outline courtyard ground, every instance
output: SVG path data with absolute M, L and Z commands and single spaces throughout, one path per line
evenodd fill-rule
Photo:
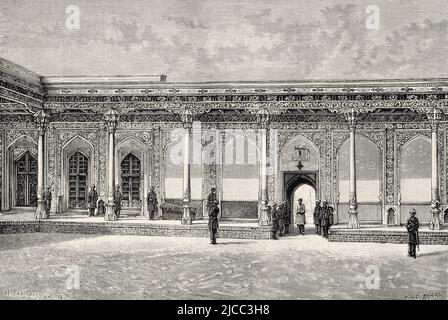
M 206 238 L 190 238 L 30 233 L 0 235 L 0 299 L 7 299 L 408 299 L 448 299 L 448 246 L 421 246 L 416 260 L 406 256 L 406 245 L 358 243 L 330 243 L 316 235 L 292 236 L 278 240 L 248 240 L 218 239 L 219 245 L 211 246 Z

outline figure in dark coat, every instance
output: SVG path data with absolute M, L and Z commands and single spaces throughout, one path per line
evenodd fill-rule
M 208 195 L 207 200 L 206 206 L 208 211 L 209 216 L 212 210 L 213 211 L 215 207 L 216 207 L 220 204 L 219 203 L 216 192 L 216 188 L 212 187 L 210 190 L 210 194 Z
M 283 209 L 284 221 L 284 235 L 289 234 L 289 232 L 291 221 L 291 211 L 288 205 L 288 202 L 286 201 L 285 200 L 282 204 Z
M 147 207 L 149 218 L 149 220 L 154 220 L 154 214 L 158 209 L 158 204 L 157 195 L 153 186 L 152 188 L 151 186 L 150 191 L 147 196 Z
M 95 189 L 95 185 L 92 185 L 90 190 L 88 194 L 88 201 L 89 217 L 91 217 L 95 215 L 95 210 L 97 207 L 98 195 L 96 190 Z
M 329 231 L 331 227 L 334 223 L 334 216 L 333 211 L 334 213 L 334 208 L 332 206 L 328 206 L 328 212 L 326 218 L 326 234 L 328 239 Z
M 45 209 L 47 218 L 48 217 L 50 216 L 50 212 L 51 208 L 52 197 L 51 186 L 47 186 L 45 191 L 44 193 Z
M 320 218 L 321 224 L 322 234 L 324 238 L 328 238 L 328 233 L 329 215 L 329 209 L 328 204 L 325 200 L 323 203 L 323 207 L 321 209 L 321 213 Z
M 114 195 L 115 213 L 116 217 L 119 218 L 121 210 L 122 196 L 122 194 L 120 190 L 120 186 L 118 185 L 117 184 L 115 190 Z
M 279 223 L 279 221 L 280 219 L 278 210 L 277 205 L 276 203 L 273 203 L 270 209 L 271 219 L 271 239 L 276 240 L 278 239 L 276 235 L 280 228 Z
M 278 207 L 277 209 L 279 218 L 279 236 L 284 236 L 286 233 L 286 227 L 287 213 L 286 202 L 282 202 Z
M 208 225 L 210 232 L 210 243 L 214 245 L 217 244 L 216 239 L 217 229 L 218 231 L 219 226 L 218 217 L 219 213 L 219 209 L 216 204 L 213 209 L 210 211 L 209 212 L 209 220 Z
M 316 229 L 315 233 L 319 235 L 321 234 L 320 219 L 320 211 L 321 213 L 320 201 L 316 201 L 316 205 L 314 209 L 313 215 L 315 227 Z
M 411 209 L 409 213 L 410 217 L 407 221 L 406 226 L 408 233 L 408 256 L 411 257 L 416 258 L 416 248 L 419 244 L 418 230 L 419 228 L 419 222 L 416 216 L 416 211 L 415 209 Z

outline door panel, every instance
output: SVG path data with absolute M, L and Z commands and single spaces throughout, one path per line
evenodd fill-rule
M 69 208 L 86 208 L 86 199 L 88 171 L 88 158 L 78 151 L 69 158 Z
M 141 167 L 140 160 L 134 155 L 130 153 L 122 160 L 121 165 L 121 175 L 123 199 L 122 204 L 123 207 L 141 207 L 140 194 Z
M 34 207 L 37 206 L 37 162 L 36 158 L 27 151 L 20 158 L 15 164 L 17 177 L 16 175 L 16 206 Z

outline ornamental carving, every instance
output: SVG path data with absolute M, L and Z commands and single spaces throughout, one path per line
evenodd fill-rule
M 25 136 L 31 139 L 37 146 L 38 137 L 38 133 L 36 129 L 32 130 L 6 130 L 6 142 L 5 147 L 9 147 L 13 141 L 22 136 Z

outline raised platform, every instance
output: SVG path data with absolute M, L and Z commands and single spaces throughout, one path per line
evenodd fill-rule
M 385 243 L 392 243 L 403 244 L 407 243 L 407 231 L 404 226 L 389 227 L 385 226 L 363 226 L 359 229 L 350 229 L 340 226 L 336 226 L 330 229 L 329 241 L 334 242 L 362 242 Z M 448 229 L 440 230 L 429 230 L 427 226 L 421 226 L 419 232 L 420 245 L 448 245 Z
M 105 221 L 103 217 L 97 217 L 75 216 L 65 217 L 53 217 L 47 220 L 34 220 L 30 219 L 16 220 L 9 219 L 5 220 L 0 220 L 0 234 L 22 233 L 31 232 L 64 233 L 89 234 L 113 234 L 130 235 L 153 236 L 202 237 L 209 237 L 208 221 L 204 220 L 194 221 L 192 225 L 181 225 L 180 221 L 164 220 L 149 221 L 145 218 L 125 218 L 111 222 Z M 261 227 L 256 223 L 251 223 L 231 222 L 221 221 L 218 236 L 222 238 L 247 239 L 270 239 L 270 227 Z

